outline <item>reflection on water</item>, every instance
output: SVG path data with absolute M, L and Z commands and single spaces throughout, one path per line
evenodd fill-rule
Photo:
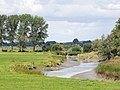
M 45 75 L 50 76 L 60 77 L 67 78 L 71 78 L 72 76 L 77 74 L 86 72 L 94 70 L 98 65 L 98 63 L 82 63 L 78 66 L 74 66 L 69 68 L 61 69 L 63 70 L 53 71 L 49 71 L 45 72 Z

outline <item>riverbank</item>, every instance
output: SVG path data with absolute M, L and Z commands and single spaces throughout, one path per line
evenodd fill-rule
M 91 80 L 102 80 L 104 79 L 98 76 L 97 75 L 93 69 L 92 71 L 90 71 L 78 74 L 71 77 L 72 78 L 74 78 L 82 80 L 88 80 L 86 79 Z
M 108 60 L 107 61 L 102 63 L 98 66 L 96 70 L 97 74 L 106 79 L 116 81 L 120 81 L 120 57 L 115 57 L 114 59 Z
M 92 57 L 90 60 L 89 58 L 90 62 L 88 63 L 82 63 L 81 60 L 78 60 L 79 59 L 81 59 L 81 57 L 72 57 L 72 60 L 71 58 L 63 63 L 58 67 L 56 67 L 60 69 L 56 70 L 50 71 L 45 71 L 45 75 L 50 76 L 58 77 L 69 78 L 77 78 L 84 79 L 97 80 L 101 80 L 101 78 L 97 77 L 96 76 L 95 71 L 93 74 L 93 70 L 98 66 L 98 61 L 97 63 L 98 59 L 95 60 L 94 58 L 92 61 Z M 76 59 L 77 59 L 77 61 L 75 61 Z M 92 62 L 93 61 L 95 62 Z M 86 77 L 83 77 L 84 76 Z

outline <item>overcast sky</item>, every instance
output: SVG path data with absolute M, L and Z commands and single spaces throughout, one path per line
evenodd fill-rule
M 49 37 L 48 36 L 47 40 L 55 40 L 59 42 L 70 41 L 71 41 L 75 38 L 77 38 L 81 41 L 82 40 L 93 40 L 101 37 L 102 34 L 106 34 L 105 35 L 109 34 L 115 25 L 115 21 L 120 17 L 120 0 L 0 0 L 0 14 L 22 14 L 26 13 L 34 15 L 42 16 L 46 20 L 49 25 L 48 31 Z

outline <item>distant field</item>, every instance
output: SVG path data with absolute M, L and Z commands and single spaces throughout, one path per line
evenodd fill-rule
M 29 46 L 29 47 L 24 48 L 24 50 L 29 52 L 33 51 L 33 47 Z M 3 46 L 3 50 L 5 50 L 10 51 L 11 49 L 11 47 L 9 46 Z M 13 51 L 18 52 L 19 50 L 20 49 L 16 46 L 14 46 L 13 49 Z M 36 50 L 41 50 L 41 48 L 40 47 L 36 47 Z
M 61 58 L 56 56 L 56 57 L 54 56 L 50 53 L 20 53 L 14 52 L 16 53 L 0 53 L 0 90 L 120 90 L 120 83 L 118 82 L 114 82 L 96 81 L 84 80 L 72 79 L 56 78 L 52 77 L 48 77 L 41 75 L 19 74 L 15 72 L 11 72 L 9 69 L 9 67 L 11 64 L 20 63 L 34 63 L 40 66 L 42 66 L 46 65 L 49 61 L 53 60 L 61 60 Z

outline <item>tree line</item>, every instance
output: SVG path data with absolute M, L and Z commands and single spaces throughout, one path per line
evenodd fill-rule
M 95 51 L 96 51 L 105 58 L 108 59 L 114 58 L 116 56 L 120 56 L 120 19 L 119 17 L 118 21 L 117 21 L 115 26 L 109 35 L 105 36 L 103 35 L 101 39 L 97 39 L 92 42 L 94 52 Z
M 20 15 L 0 15 L 0 46 L 2 50 L 2 45 L 4 41 L 5 41 L 9 42 L 11 47 L 11 51 L 13 51 L 13 46 L 14 42 L 17 42 L 19 49 L 20 52 L 24 51 L 25 45 L 26 47 L 25 43 L 29 41 L 30 42 L 31 42 L 33 47 L 33 51 L 35 51 L 35 46 L 38 45 L 39 45 L 44 42 L 45 38 L 49 37 L 48 36 L 47 31 L 48 27 L 48 23 L 47 25 L 46 22 L 43 17 L 35 16 L 33 16 L 29 14 L 24 14 Z

